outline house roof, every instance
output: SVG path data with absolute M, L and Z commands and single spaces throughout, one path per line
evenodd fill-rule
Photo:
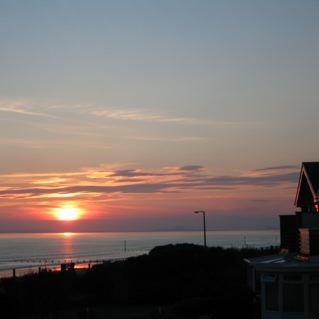
M 319 178 L 319 162 L 303 162 L 302 164 L 297 191 L 295 201 L 295 206 L 300 207 L 309 204 L 313 204 L 318 202 Z
M 307 269 L 307 271 L 314 271 L 318 272 L 319 266 L 319 260 L 318 256 L 312 256 L 305 261 L 300 259 L 296 258 L 296 254 L 278 254 L 276 255 L 272 255 L 252 258 L 250 259 L 245 259 L 245 262 L 250 265 L 254 266 L 255 269 L 261 271 L 302 271 Z

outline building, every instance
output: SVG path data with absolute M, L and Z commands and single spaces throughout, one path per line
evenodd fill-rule
M 281 246 L 280 253 L 276 255 L 260 257 L 247 260 L 248 268 L 248 284 L 260 297 L 262 319 L 319 319 L 319 205 L 318 200 L 319 192 L 319 162 L 306 162 L 302 164 L 295 201 L 295 206 L 301 210 L 292 215 L 280 215 L 280 230 Z

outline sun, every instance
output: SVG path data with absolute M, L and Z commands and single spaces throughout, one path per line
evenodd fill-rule
M 61 220 L 68 221 L 77 220 L 79 217 L 79 211 L 77 208 L 73 207 L 61 207 L 63 208 L 59 208 L 57 212 L 58 214 L 58 219 Z
M 57 219 L 63 221 L 73 221 L 77 220 L 81 217 L 82 213 L 82 210 L 79 208 L 73 205 L 64 205 L 60 207 L 54 209 L 54 214 L 56 218 Z

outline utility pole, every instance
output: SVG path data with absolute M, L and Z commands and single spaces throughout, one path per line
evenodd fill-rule
M 203 214 L 203 229 L 204 241 L 204 245 L 205 249 L 207 247 L 206 234 L 206 224 L 205 211 L 194 211 L 195 214 Z

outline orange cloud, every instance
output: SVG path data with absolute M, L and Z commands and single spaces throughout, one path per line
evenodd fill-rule
M 270 205 L 281 207 L 278 203 L 287 203 L 290 195 L 293 194 L 295 185 L 298 178 L 298 172 L 294 166 L 285 166 L 255 170 L 233 174 L 217 175 L 200 165 L 185 165 L 161 168 L 149 170 L 138 168 L 109 168 L 105 166 L 94 167 L 70 172 L 54 172 L 16 173 L 0 175 L 0 189 L 1 207 L 19 207 L 20 212 L 26 210 L 33 211 L 32 216 L 39 218 L 49 218 L 48 212 L 54 207 L 58 207 L 67 201 L 72 200 L 81 208 L 89 212 L 84 218 L 102 218 L 110 214 L 117 214 L 134 211 L 139 214 L 155 213 L 170 214 L 172 210 L 176 212 L 196 208 L 199 204 L 220 212 L 248 211 L 269 209 Z M 0 219 L 3 214 L 0 209 Z

